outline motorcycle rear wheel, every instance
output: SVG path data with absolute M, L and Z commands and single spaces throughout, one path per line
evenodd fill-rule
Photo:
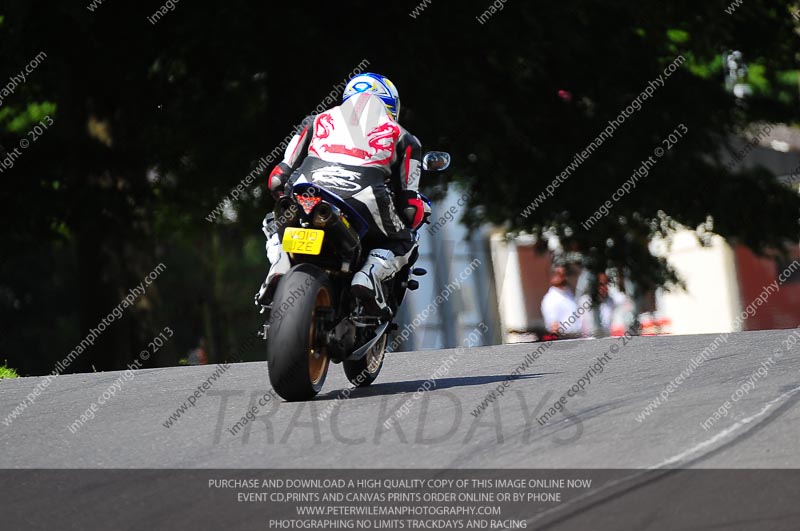
M 314 266 L 303 264 L 292 268 L 279 282 L 272 305 L 268 341 L 268 370 L 270 382 L 274 390 L 287 401 L 298 401 L 311 399 L 320 392 L 326 378 L 330 362 L 327 346 L 316 328 L 318 324 L 316 317 L 318 309 L 333 307 L 333 289 L 326 274 Z

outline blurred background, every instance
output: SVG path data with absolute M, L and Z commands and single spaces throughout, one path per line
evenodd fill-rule
M 392 78 L 404 102 L 400 120 L 427 148 L 451 152 L 454 162 L 448 177 L 425 183 L 423 191 L 436 200 L 433 223 L 421 231 L 421 262 L 430 272 L 402 310 L 400 327 L 419 322 L 398 350 L 458 346 L 481 322 L 488 326 L 479 343 L 540 340 L 546 331 L 541 305 L 556 265 L 568 268 L 567 288 L 576 299 L 610 290 L 619 302 L 613 321 L 587 335 L 619 334 L 634 324 L 641 333 L 686 334 L 800 326 L 800 273 L 795 271 L 753 316 L 736 317 L 800 255 L 800 95 L 799 56 L 800 6 L 792 2 L 626 2 L 582 0 L 569 4 L 471 0 L 448 5 L 441 0 L 391 2 L 203 2 L 90 0 L 66 3 L 31 0 L 0 5 L 0 360 L 21 375 L 48 374 L 160 264 L 165 268 L 64 372 L 122 369 L 166 326 L 175 333 L 150 361 L 151 366 L 266 359 L 265 344 L 255 336 L 261 322 L 252 299 L 268 269 L 260 220 L 273 208 L 265 177 L 294 127 L 315 109 L 335 105 L 350 74 L 360 67 Z M 545 200 L 529 207 L 648 86 L 655 89 Z M 668 148 L 637 186 L 587 229 L 586 222 L 658 147 Z M 459 279 L 455 293 L 422 320 L 418 318 L 447 284 Z M 681 58 L 661 84 L 653 83 Z M 476 258 L 480 265 L 463 275 Z

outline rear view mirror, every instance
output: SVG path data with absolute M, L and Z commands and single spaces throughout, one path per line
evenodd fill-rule
M 438 151 L 432 151 L 425 154 L 422 162 L 423 170 L 440 172 L 446 170 L 450 165 L 451 161 L 451 157 L 449 153 Z

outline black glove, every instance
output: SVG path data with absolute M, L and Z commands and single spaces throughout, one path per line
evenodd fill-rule
M 413 230 L 417 230 L 420 226 L 426 222 L 431 212 L 430 207 L 426 201 L 425 202 L 417 191 L 406 190 L 399 193 L 400 210 L 402 215 L 406 222 Z

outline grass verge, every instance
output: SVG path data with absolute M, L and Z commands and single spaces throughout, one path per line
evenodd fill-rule
M 14 369 L 7 367 L 7 362 L 3 362 L 5 363 L 0 367 L 0 379 L 9 378 L 16 378 L 19 376 Z

